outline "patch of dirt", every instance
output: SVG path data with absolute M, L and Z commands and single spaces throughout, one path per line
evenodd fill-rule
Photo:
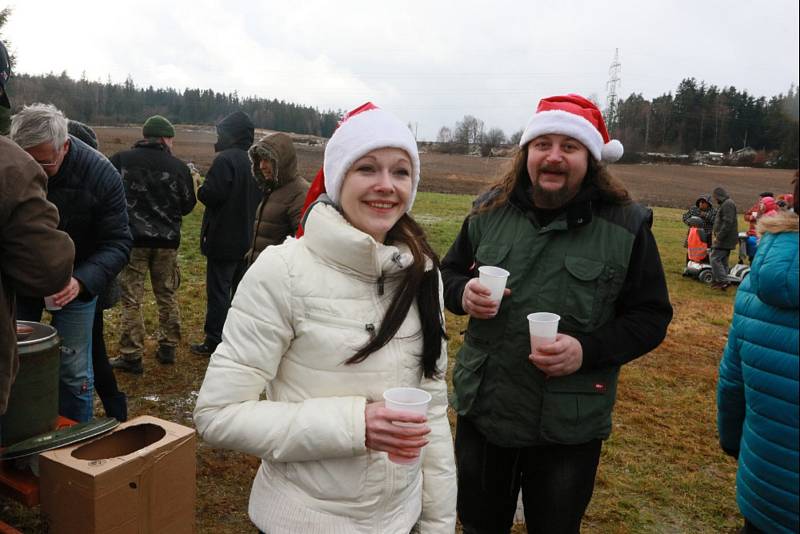
M 685 208 L 693 204 L 699 194 L 709 194 L 717 186 L 725 187 L 741 212 L 749 208 L 758 198 L 759 193 L 766 190 L 773 191 L 776 195 L 791 192 L 792 170 L 702 166 L 658 165 L 611 165 L 612 172 L 625 183 L 637 201 L 653 206 Z M 421 191 L 475 195 L 486 188 L 508 168 L 511 158 L 483 158 L 472 156 L 432 153 L 421 153 Z M 211 126 L 178 125 L 175 141 L 175 153 L 181 160 L 194 162 L 202 174 L 206 172 L 214 158 L 215 129 Z M 298 157 L 298 170 L 310 182 L 323 162 L 324 140 L 318 137 L 290 134 L 294 139 Z M 141 136 L 141 126 L 123 126 L 119 127 L 96 127 L 102 152 L 109 156 L 134 144 Z M 257 129 L 256 138 L 271 132 Z

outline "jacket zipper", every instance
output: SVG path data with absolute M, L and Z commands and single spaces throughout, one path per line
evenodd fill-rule
M 377 280 L 377 289 L 379 297 L 384 295 L 384 289 L 385 275 L 382 274 Z

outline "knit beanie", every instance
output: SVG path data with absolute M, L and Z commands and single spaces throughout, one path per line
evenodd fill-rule
M 619 160 L 622 156 L 624 151 L 623 146 L 619 141 L 610 139 L 602 114 L 595 104 L 580 95 L 574 94 L 568 94 L 561 96 L 553 96 L 541 100 L 534 115 L 529 121 L 520 139 L 519 146 L 523 147 L 531 140 L 541 135 L 550 134 L 566 135 L 580 141 L 597 161 L 612 162 Z
M 420 164 L 416 141 L 409 128 L 393 115 L 377 107 L 370 103 L 366 103 L 346 115 L 326 145 L 323 165 L 325 192 L 334 204 L 339 205 L 342 184 L 345 176 L 355 162 L 373 150 L 384 148 L 398 148 L 404 150 L 409 156 L 412 166 L 412 189 L 405 212 L 411 211 L 419 181 Z
M 170 138 L 175 137 L 175 129 L 168 119 L 159 115 L 155 115 L 148 118 L 145 122 L 142 129 L 143 137 L 150 138 L 158 138 L 163 137 Z
M 85 124 L 75 120 L 69 119 L 68 122 L 68 133 L 76 137 L 97 151 L 99 144 L 96 134 L 92 128 Z

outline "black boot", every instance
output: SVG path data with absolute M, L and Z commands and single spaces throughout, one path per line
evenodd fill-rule
M 190 349 L 191 352 L 198 355 L 209 356 L 215 351 L 217 344 L 210 341 L 207 338 L 203 343 L 191 344 Z
M 143 368 L 141 358 L 130 360 L 125 359 L 123 356 L 112 358 L 108 360 L 112 368 L 126 372 L 139 375 L 143 373 Z
M 127 411 L 127 399 L 124 392 L 118 392 L 117 394 L 109 398 L 101 398 L 106 415 L 106 416 L 114 418 L 121 422 L 127 421 L 128 414 Z
M 176 357 L 176 347 L 172 346 L 160 345 L 156 354 L 156 357 L 159 362 L 163 364 L 174 364 Z

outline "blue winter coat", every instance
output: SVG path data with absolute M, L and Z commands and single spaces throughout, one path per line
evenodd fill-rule
M 129 227 L 124 187 L 120 176 L 109 160 L 74 136 L 70 136 L 70 147 L 57 174 L 49 178 L 47 197 L 58 209 L 60 219 L 58 229 L 67 233 L 75 244 L 75 263 L 73 276 L 83 284 L 86 294 L 80 298 L 91 298 L 101 293 L 128 262 L 132 241 Z
M 798 488 L 799 439 L 798 424 L 800 420 L 798 338 L 799 317 L 798 248 L 798 218 L 790 213 L 766 219 L 759 228 L 764 231 L 750 274 L 739 287 L 728 341 L 721 364 L 718 391 L 718 426 L 721 446 L 727 452 L 738 455 L 737 502 L 742 514 L 763 532 L 794 533 L 800 532 Z

